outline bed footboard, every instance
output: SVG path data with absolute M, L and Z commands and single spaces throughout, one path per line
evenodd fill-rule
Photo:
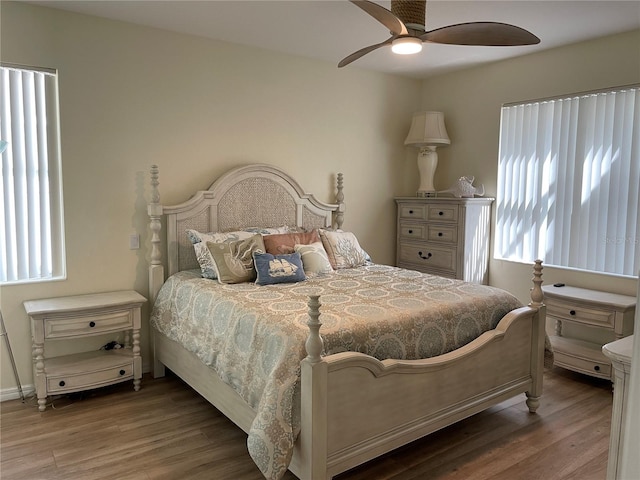
M 319 355 L 322 345 L 318 332 L 320 327 L 317 297 L 310 300 L 308 356 L 302 363 L 302 422 L 301 431 L 290 469 L 302 479 L 325 480 L 373 458 L 449 425 L 521 393 L 526 393 L 529 412 L 536 412 L 542 392 L 544 348 L 545 309 L 542 303 L 541 278 L 541 261 L 535 264 L 531 304 L 506 314 L 494 330 L 485 333 L 462 348 L 434 358 L 410 361 L 392 360 L 379 361 L 369 356 L 352 352 L 346 352 L 325 357 Z

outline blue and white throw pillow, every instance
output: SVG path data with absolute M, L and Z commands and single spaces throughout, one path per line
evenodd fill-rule
M 254 251 L 253 254 L 255 268 L 257 275 L 255 284 L 262 285 L 266 285 L 282 283 L 293 283 L 302 281 L 306 279 L 305 273 L 303 267 L 300 254 L 296 253 L 276 255 Z

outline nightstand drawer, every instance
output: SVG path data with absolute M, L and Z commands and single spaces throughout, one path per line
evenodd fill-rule
M 106 333 L 114 331 L 124 330 L 133 328 L 133 321 L 131 310 L 127 310 L 91 315 L 83 315 L 78 317 L 60 318 L 44 318 L 44 331 L 45 339 L 58 339 Z
M 427 205 L 402 204 L 399 208 L 399 214 L 401 219 L 410 219 L 427 220 Z
M 428 205 L 427 219 L 431 221 L 437 221 L 458 222 L 458 214 L 459 210 L 458 205 L 436 204 L 432 205 Z
M 457 243 L 458 233 L 457 226 L 447 225 L 428 225 L 427 239 L 431 241 L 445 242 L 455 244 Z
M 547 299 L 547 315 L 556 317 L 562 320 L 567 320 L 595 326 L 614 329 L 615 312 L 611 310 L 605 310 L 562 301 L 557 299 Z
M 409 263 L 425 267 L 445 270 L 449 270 L 455 272 L 456 268 L 456 248 L 449 248 L 428 243 L 420 245 L 414 245 L 404 244 L 400 245 L 399 260 L 402 263 Z
M 400 237 L 404 239 L 411 240 L 427 240 L 427 226 L 423 224 L 415 224 L 402 222 L 399 227 L 400 233 Z
M 554 364 L 559 366 L 590 375 L 607 379 L 611 379 L 611 365 L 605 362 L 601 362 L 588 358 L 572 355 L 566 352 L 554 351 Z
M 127 380 L 133 377 L 133 366 L 130 361 L 128 364 L 93 372 L 87 372 L 75 375 L 67 375 L 47 377 L 47 391 L 49 394 L 75 391 L 98 387 L 111 384 L 115 382 Z
M 45 360 L 46 386 L 48 393 L 55 393 L 68 392 L 93 388 L 126 380 L 133 378 L 134 368 L 134 357 L 131 349 L 120 349 L 107 351 L 103 350 L 85 352 L 47 359 Z

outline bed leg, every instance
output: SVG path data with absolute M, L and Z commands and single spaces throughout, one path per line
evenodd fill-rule
M 528 408 L 530 413 L 535 413 L 537 410 L 540 404 L 540 396 L 534 396 L 532 395 L 528 392 L 526 392 L 527 400 L 526 399 L 526 404 Z

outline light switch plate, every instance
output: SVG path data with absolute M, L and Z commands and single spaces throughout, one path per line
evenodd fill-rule
M 129 247 L 131 250 L 135 250 L 140 248 L 140 238 L 138 234 L 131 234 L 129 237 Z

